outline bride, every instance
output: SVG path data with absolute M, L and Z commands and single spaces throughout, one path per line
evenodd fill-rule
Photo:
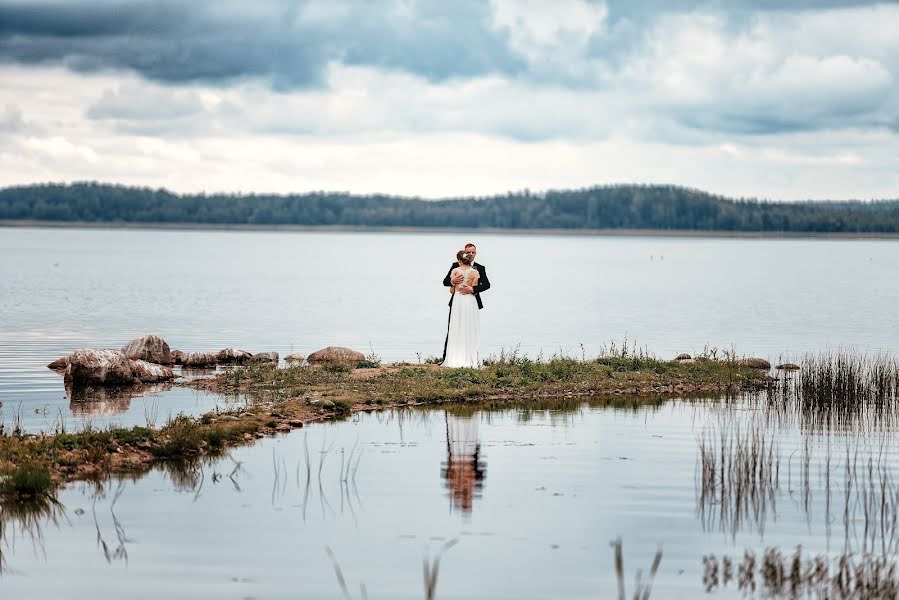
M 478 284 L 479 273 L 471 264 L 471 256 L 463 250 L 457 253 L 457 261 L 459 266 L 452 270 L 452 275 L 458 273 L 462 275 L 462 281 L 450 289 L 454 295 L 449 322 L 446 356 L 442 366 L 454 368 L 480 368 L 479 351 L 480 336 L 479 327 L 479 312 L 475 295 L 468 293 L 464 294 L 455 292 L 464 287 L 474 288 Z

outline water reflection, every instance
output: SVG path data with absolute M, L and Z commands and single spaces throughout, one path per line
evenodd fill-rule
M 127 537 L 124 528 L 115 511 L 115 506 L 125 489 L 125 483 L 122 479 L 118 481 L 109 506 L 109 513 L 112 524 L 112 535 L 101 526 L 97 513 L 97 502 L 106 498 L 106 486 L 102 483 L 95 484 L 91 495 L 92 503 L 91 507 L 97 543 L 107 563 L 110 564 L 114 561 L 122 560 L 127 564 L 128 559 L 127 544 L 132 541 Z
M 0 501 L 0 575 L 9 572 L 8 553 L 14 553 L 18 538 L 27 539 L 32 545 L 35 551 L 45 556 L 44 547 L 44 527 L 49 524 L 56 526 L 62 521 L 68 520 L 64 507 L 53 495 L 43 495 L 31 500 L 8 500 Z
M 70 409 L 76 417 L 92 416 L 113 416 L 122 414 L 128 410 L 133 399 L 166 392 L 173 388 L 172 383 L 160 383 L 130 387 L 76 387 L 66 386 L 65 391 L 67 396 L 70 400 Z
M 767 526 L 781 518 L 785 508 L 795 510 L 804 519 L 809 530 L 819 527 L 830 546 L 832 528 L 836 527 L 844 554 L 869 553 L 891 556 L 899 555 L 899 490 L 894 429 L 880 429 L 861 418 L 851 430 L 843 430 L 848 421 L 841 419 L 836 431 L 807 430 L 801 414 L 798 429 L 778 429 L 770 427 L 770 414 L 745 414 L 738 410 L 720 412 L 717 422 L 709 425 L 698 438 L 697 488 L 697 513 L 705 531 L 718 529 L 734 538 L 743 530 L 764 536 Z M 859 406 L 859 415 L 864 416 L 871 410 Z
M 447 444 L 447 460 L 443 465 L 442 476 L 445 480 L 451 500 L 451 506 L 465 513 L 471 513 L 475 499 L 480 497 L 486 475 L 486 463 L 480 460 L 480 442 L 478 438 L 478 416 L 457 416 L 445 411 Z

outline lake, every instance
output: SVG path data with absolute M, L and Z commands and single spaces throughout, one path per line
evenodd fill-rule
M 47 363 L 80 347 L 119 347 L 140 334 L 161 334 L 173 347 L 192 352 L 233 346 L 249 350 L 309 353 L 327 345 L 342 345 L 378 355 L 385 361 L 417 361 L 441 354 L 446 325 L 448 293 L 441 283 L 458 248 L 470 240 L 479 245 L 478 261 L 487 266 L 492 287 L 483 297 L 485 308 L 481 313 L 483 355 L 516 349 L 533 357 L 557 354 L 594 356 L 612 343 L 635 345 L 664 358 L 714 347 L 772 359 L 838 347 L 897 351 L 899 280 L 884 275 L 899 270 L 899 242 L 884 241 L 665 238 L 423 233 L 348 233 L 0 228 L 0 398 L 4 422 L 19 421 L 28 431 L 51 430 L 62 422 L 70 429 L 89 423 L 145 424 L 148 412 L 160 420 L 177 413 L 201 414 L 222 400 L 181 388 L 102 406 L 73 406 L 64 393 L 61 377 L 46 368 Z
M 659 547 L 663 552 L 652 598 L 695 598 L 703 592 L 704 556 L 743 558 L 745 550 L 759 554 L 771 546 L 790 556 L 800 544 L 806 556 L 882 550 L 896 555 L 895 517 L 866 510 L 872 496 L 896 494 L 897 461 L 894 426 L 883 426 L 868 438 L 807 429 L 796 420 L 766 413 L 763 401 L 749 396 L 728 401 L 671 401 L 642 407 L 575 403 L 564 409 L 533 408 L 495 411 L 409 410 L 356 415 L 348 421 L 318 424 L 232 451 L 230 456 L 179 469 L 158 469 L 140 478 L 67 486 L 52 514 L 26 519 L 17 513 L 2 512 L 4 564 L 0 589 L 7 597 L 133 598 L 343 598 L 329 549 L 355 599 L 364 585 L 370 598 L 424 598 L 421 560 L 439 557 L 438 598 L 614 598 L 617 584 L 610 541 L 621 537 L 629 598 L 638 569 L 646 573 Z M 771 475 L 755 477 L 743 500 L 704 489 L 701 479 L 700 439 L 709 455 L 726 456 L 738 446 L 720 439 L 747 440 L 755 430 L 771 449 Z M 716 590 L 717 597 L 743 598 L 734 581 Z M 869 458 L 886 476 L 864 476 Z M 855 470 L 857 482 L 846 482 L 847 463 Z
M 0 506 L 0 592 L 5 597 L 50 598 L 425 598 L 422 564 L 438 565 L 437 598 L 615 598 L 618 584 L 611 541 L 622 540 L 624 581 L 630 598 L 638 570 L 645 580 L 657 550 L 663 551 L 651 598 L 695 598 L 708 587 L 719 597 L 741 598 L 747 591 L 723 570 L 751 556 L 755 571 L 778 555 L 788 562 L 796 548 L 834 564 L 842 553 L 896 557 L 899 499 L 894 410 L 866 413 L 863 419 L 828 420 L 798 404 L 747 394 L 733 398 L 560 402 L 499 410 L 396 410 L 357 414 L 345 421 L 316 424 L 188 465 L 159 467 L 143 475 L 64 486 L 55 505 Z M 436 234 L 0 229 L 0 393 L 4 421 L 32 432 L 162 422 L 178 413 L 196 415 L 240 400 L 168 385 L 100 402 L 72 402 L 46 363 L 79 347 L 118 347 L 140 334 L 161 334 L 173 347 L 194 352 L 228 347 L 306 354 L 327 345 L 346 345 L 391 361 L 422 361 L 441 352 L 449 297 L 440 283 L 458 246 L 474 240 L 493 284 L 481 313 L 484 353 L 590 356 L 626 342 L 663 358 L 713 347 L 777 360 L 830 349 L 896 352 L 898 282 L 884 276 L 899 267 L 899 244 L 885 241 L 769 240 Z M 753 581 L 760 596 L 772 584 L 759 573 Z

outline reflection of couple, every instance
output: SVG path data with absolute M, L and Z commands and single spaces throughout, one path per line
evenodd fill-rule
M 467 513 L 472 512 L 474 499 L 480 495 L 486 473 L 486 464 L 481 459 L 477 417 L 461 417 L 446 413 L 447 444 L 447 460 L 442 471 L 442 475 L 449 491 L 453 506 Z
M 477 250 L 476 245 L 468 243 L 456 256 L 457 260 L 450 268 L 442 284 L 450 288 L 450 312 L 442 366 L 457 368 L 463 367 L 476 368 L 480 367 L 479 349 L 480 341 L 479 318 L 478 310 L 484 307 L 479 295 L 490 288 L 490 283 L 484 266 L 475 262 Z

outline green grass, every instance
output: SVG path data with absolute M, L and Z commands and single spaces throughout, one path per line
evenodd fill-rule
M 18 465 L 0 476 L 0 496 L 27 499 L 33 499 L 46 495 L 53 489 L 54 485 L 49 468 L 45 464 L 35 461 L 31 461 Z
M 338 399 L 353 403 L 437 402 L 474 399 L 508 394 L 615 393 L 623 392 L 652 394 L 677 385 L 696 388 L 711 387 L 717 389 L 762 388 L 765 382 L 765 375 L 730 362 L 704 361 L 685 364 L 632 355 L 591 360 L 557 357 L 543 361 L 519 356 L 513 353 L 492 361 L 481 369 L 447 369 L 418 365 L 404 365 L 384 370 L 374 376 L 354 377 L 352 367 L 339 363 L 318 367 L 295 366 L 283 369 L 247 370 L 239 379 L 229 374 L 221 375 L 210 383 L 220 392 L 248 393 L 252 396 L 278 399 L 302 397 L 312 391 L 327 393 L 330 400 Z

